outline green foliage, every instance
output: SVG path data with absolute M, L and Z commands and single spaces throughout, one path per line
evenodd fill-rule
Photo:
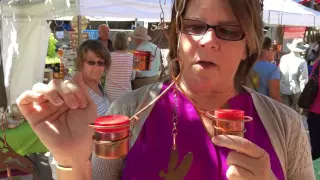
M 48 50 L 47 55 L 50 59 L 51 58 L 57 57 L 57 54 L 55 50 L 56 50 L 56 45 L 58 41 L 59 40 L 55 39 L 54 35 L 52 32 L 50 35 L 48 46 Z
M 60 63 L 60 60 L 58 56 L 52 58 L 48 56 L 46 58 L 46 63 L 44 64 L 55 64 Z

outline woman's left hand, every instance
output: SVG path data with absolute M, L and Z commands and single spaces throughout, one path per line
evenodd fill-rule
M 227 178 L 230 180 L 276 180 L 276 179 L 271 169 L 269 154 L 263 149 L 246 139 L 241 137 L 230 135 L 220 135 L 212 138 L 212 140 L 215 145 L 227 148 L 234 150 L 229 153 L 227 159 L 227 163 L 229 167 L 226 173 Z

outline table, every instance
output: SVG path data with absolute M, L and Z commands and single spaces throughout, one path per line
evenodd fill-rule
M 14 151 L 23 156 L 35 153 L 48 152 L 47 148 L 43 145 L 28 123 L 28 122 L 25 121 L 18 127 L 14 129 L 6 129 L 6 136 L 8 144 L 12 147 Z M 3 139 L 3 133 L 4 132 L 0 131 L 0 135 Z M 1 141 L 0 145 L 2 145 Z

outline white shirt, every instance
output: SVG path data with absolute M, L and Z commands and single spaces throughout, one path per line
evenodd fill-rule
M 297 94 L 302 92 L 308 80 L 308 73 L 307 62 L 297 54 L 292 52 L 291 53 L 283 56 L 280 61 L 279 68 L 281 73 L 280 88 L 281 93 L 286 95 Z

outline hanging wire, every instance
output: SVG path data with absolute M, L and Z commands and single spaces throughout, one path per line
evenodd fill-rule
M 159 48 L 161 44 L 163 39 L 163 35 L 165 32 L 165 24 L 164 17 L 165 15 L 162 4 L 162 0 L 159 0 L 159 4 L 161 12 L 160 13 L 160 22 L 155 30 L 157 30 L 158 27 L 161 26 L 161 30 L 164 32 L 159 32 L 159 33 L 154 39 L 158 38 L 159 37 L 160 37 L 158 42 L 157 45 L 157 46 L 154 51 L 154 57 L 152 58 L 156 58 L 156 55 L 158 49 L 160 54 L 161 69 L 161 73 L 159 77 L 159 80 L 163 79 L 162 78 L 162 76 L 165 71 L 164 63 L 163 58 L 164 58 L 160 48 Z M 166 5 L 166 0 L 164 0 L 164 5 Z
M 64 20 L 62 20 L 61 24 L 58 24 L 56 20 L 54 20 L 54 22 L 57 28 L 58 27 L 63 27 L 64 30 L 63 23 L 64 25 Z M 55 4 L 53 4 L 53 14 L 54 18 L 57 18 L 58 17 L 55 10 L 56 8 L 55 9 Z M 63 17 L 65 17 L 66 13 L 66 6 L 64 3 Z

